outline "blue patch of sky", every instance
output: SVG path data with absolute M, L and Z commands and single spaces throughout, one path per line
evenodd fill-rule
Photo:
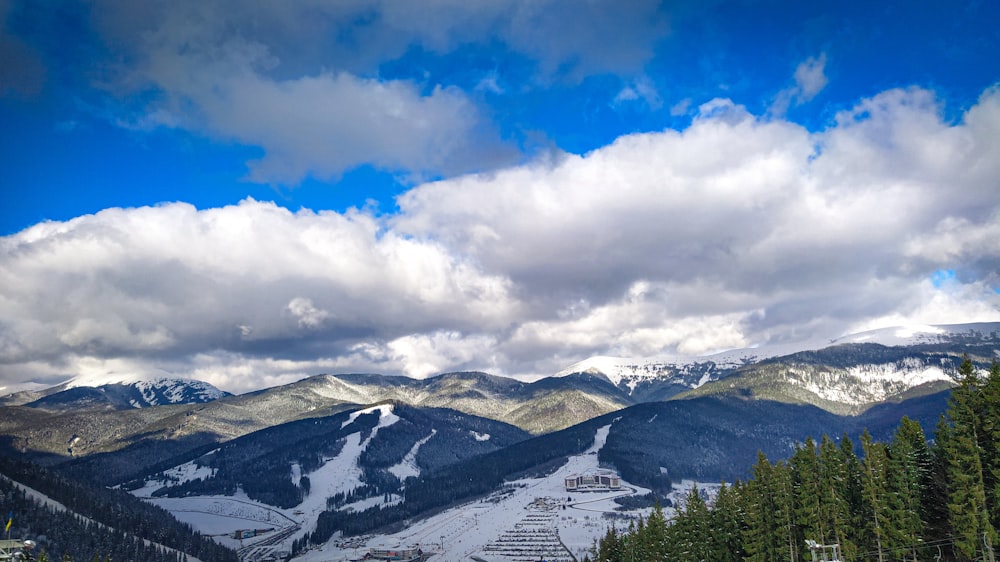
M 43 220 L 64 220 L 110 207 L 134 207 L 173 201 L 189 202 L 200 208 L 230 204 L 249 196 L 267 200 L 275 198 L 275 191 L 268 186 L 239 181 L 246 173 L 245 161 L 260 157 L 263 153 L 257 148 L 218 143 L 197 135 L 172 129 L 139 132 L 120 128 L 104 120 L 83 118 L 79 121 L 53 121 L 34 112 L 19 111 L 7 104 L 0 104 L 0 121 L 19 132 L 17 136 L 0 134 L 0 150 L 7 163 L 0 172 L 6 203 L 0 207 L 0 234 L 10 234 Z
M 935 288 L 941 288 L 945 285 L 953 283 L 956 279 L 956 275 L 954 271 L 950 269 L 941 269 L 936 271 L 932 274 L 930 279 L 932 284 Z

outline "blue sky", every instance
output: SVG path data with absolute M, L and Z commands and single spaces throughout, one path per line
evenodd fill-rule
M 386 53 L 375 53 L 355 70 L 362 77 L 410 82 L 426 96 L 435 87 L 457 88 L 469 96 L 506 152 L 496 161 L 471 164 L 471 172 L 528 159 L 537 151 L 553 148 L 579 154 L 604 146 L 622 134 L 686 127 L 696 106 L 717 97 L 730 98 L 755 114 L 766 114 L 778 93 L 792 85 L 796 66 L 810 57 L 824 56 L 828 84 L 809 102 L 789 106 L 786 117 L 815 131 L 828 126 L 836 113 L 862 98 L 893 87 L 922 86 L 939 92 L 952 115 L 971 105 L 1000 75 L 997 59 L 999 9 L 995 2 L 844 2 L 680 2 L 642 6 L 636 17 L 651 22 L 619 61 L 584 62 L 602 47 L 581 37 L 544 60 L 490 31 L 438 49 L 418 36 Z M 137 55 L 110 43 L 95 20 L 118 8 L 112 1 L 83 4 L 59 1 L 41 9 L 34 3 L 6 2 L 5 21 L 8 50 L 31 62 L 8 69 L 9 84 L 0 103 L 4 128 L 0 141 L 6 161 L 0 180 L 14 204 L 4 206 L 0 233 L 11 234 L 44 219 L 63 220 L 109 207 L 149 205 L 165 201 L 187 201 L 200 208 L 230 204 L 252 195 L 290 208 L 345 209 L 375 198 L 383 209 L 393 209 L 393 197 L 414 184 L 405 168 L 391 168 L 359 158 L 344 163 L 336 173 L 319 173 L 302 180 L 248 181 L 246 162 L 264 154 L 261 146 L 199 131 L 197 127 L 123 127 L 159 95 L 156 83 L 137 95 L 117 96 L 94 82 L 123 56 Z M 329 67 L 321 57 L 303 56 L 303 66 L 289 71 L 308 75 Z M 603 26 L 610 34 L 630 36 L 629 18 Z M 655 100 L 620 96 L 625 89 L 637 90 L 635 83 L 646 85 Z M 39 69 L 40 78 L 17 71 L 19 66 Z M 429 168 L 426 177 L 441 177 L 449 171 Z M 614 16 L 607 6 L 595 15 Z M 543 33 L 561 34 L 558 26 Z
M 258 388 L 266 379 L 240 380 L 248 364 L 277 382 L 323 370 L 366 369 L 423 376 L 451 369 L 473 368 L 515 376 L 542 376 L 589 355 L 693 354 L 899 323 L 998 321 L 996 232 L 998 221 L 996 106 L 1000 66 L 1000 6 L 995 2 L 624 2 L 323 2 L 187 2 L 61 1 L 45 3 L 0 0 L 0 166 L 2 259 L 10 274 L 54 281 L 8 285 L 0 329 L 0 369 L 6 379 L 48 380 L 84 372 L 165 371 L 207 378 L 233 389 Z M 258 279 L 256 255 L 279 263 L 296 249 L 327 267 Z M 70 303 L 62 313 L 46 306 L 72 279 L 84 279 L 79 296 L 95 303 L 122 293 L 136 296 L 102 308 Z M 335 258 L 354 253 L 360 270 L 397 271 L 397 278 L 365 281 L 383 292 L 378 304 Z M 178 282 L 196 288 L 186 297 L 130 272 L 138 263 L 155 272 L 174 263 Z M 197 294 L 211 319 L 177 304 Z M 231 224 L 250 234 L 233 242 Z M 164 233 L 156 239 L 123 226 Z

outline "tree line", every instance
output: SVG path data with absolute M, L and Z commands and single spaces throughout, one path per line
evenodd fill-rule
M 985 379 L 966 355 L 958 368 L 959 381 L 929 443 L 920 424 L 904 417 L 888 444 L 873 440 L 867 431 L 860 436 L 860 453 L 846 434 L 837 442 L 825 435 L 818 444 L 810 438 L 798 445 L 789 460 L 772 463 L 760 452 L 749 480 L 722 486 L 711 505 L 697 488 L 691 491 L 668 523 L 660 507 L 625 530 L 611 528 L 593 549 L 593 562 L 677 560 L 747 561 L 759 562 L 812 560 L 810 547 L 831 555 L 835 546 L 841 561 L 946 561 L 995 560 L 1000 526 L 1000 367 L 994 360 Z

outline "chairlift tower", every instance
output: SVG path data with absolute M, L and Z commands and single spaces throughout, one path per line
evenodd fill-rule
M 814 562 L 843 562 L 840 556 L 840 544 L 822 545 L 813 540 L 805 540 L 806 544 L 812 554 L 811 560 Z

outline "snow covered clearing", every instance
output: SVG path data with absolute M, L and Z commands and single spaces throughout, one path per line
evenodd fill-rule
M 437 431 L 432 429 L 431 434 L 415 443 L 411 449 L 400 463 L 389 468 L 388 471 L 394 475 L 402 481 L 411 476 L 418 476 L 420 472 L 419 468 L 416 463 L 416 457 L 421 446 L 436 435 Z

